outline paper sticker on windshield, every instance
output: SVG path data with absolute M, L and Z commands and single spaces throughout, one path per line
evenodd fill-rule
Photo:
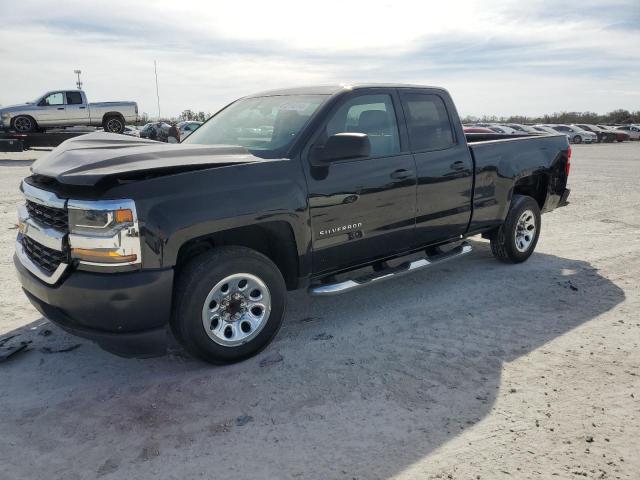
M 281 110 L 301 112 L 305 111 L 309 106 L 310 104 L 307 102 L 289 102 L 282 104 L 279 108 L 279 110 Z

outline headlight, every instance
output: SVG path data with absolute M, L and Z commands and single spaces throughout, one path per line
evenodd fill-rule
M 98 201 L 94 202 L 69 200 L 68 204 L 71 256 L 82 264 L 97 266 L 133 265 L 141 263 L 141 248 L 135 203 L 131 200 Z
M 8 112 L 3 112 L 0 114 L 1 118 L 6 119 L 10 118 L 11 116 L 12 115 Z

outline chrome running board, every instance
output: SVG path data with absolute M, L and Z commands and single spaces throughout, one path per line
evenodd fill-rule
M 381 271 L 375 272 L 351 279 L 335 283 L 325 283 L 313 285 L 309 288 L 309 294 L 316 296 L 326 296 L 340 294 L 384 280 L 395 278 L 404 274 L 414 272 L 467 254 L 471 252 L 472 248 L 470 244 L 463 242 L 462 244 L 447 252 L 403 263 L 395 267 L 390 267 Z

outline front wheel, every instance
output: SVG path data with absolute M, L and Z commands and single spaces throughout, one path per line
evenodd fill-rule
M 577 135 L 575 136 L 574 136 L 572 141 L 574 144 L 578 144 L 582 143 L 582 140 L 581 136 Z
M 23 133 L 27 133 L 35 131 L 37 129 L 37 125 L 35 121 L 31 116 L 21 115 L 14 118 L 12 123 L 14 129 L 18 132 Z
M 520 195 L 513 195 L 511 207 L 502 226 L 494 232 L 491 238 L 491 247 L 493 255 L 499 260 L 508 263 L 520 263 L 528 259 L 534 251 L 538 241 L 541 227 L 541 218 L 539 206 L 532 197 Z
M 237 362 L 255 355 L 267 346 L 279 330 L 283 320 L 286 304 L 286 288 L 284 280 L 278 268 L 270 259 L 258 252 L 244 247 L 220 247 L 197 256 L 188 263 L 178 275 L 171 326 L 175 336 L 188 352 L 210 363 L 220 364 Z

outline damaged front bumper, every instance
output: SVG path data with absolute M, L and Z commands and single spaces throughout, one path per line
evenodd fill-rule
M 69 333 L 94 341 L 103 349 L 120 356 L 133 357 L 146 357 L 160 355 L 166 352 L 172 293 L 173 273 L 172 269 L 103 274 L 97 273 L 74 271 L 57 286 L 45 284 L 28 270 L 18 256 L 14 254 L 14 262 L 20 282 L 29 300 L 42 315 Z

